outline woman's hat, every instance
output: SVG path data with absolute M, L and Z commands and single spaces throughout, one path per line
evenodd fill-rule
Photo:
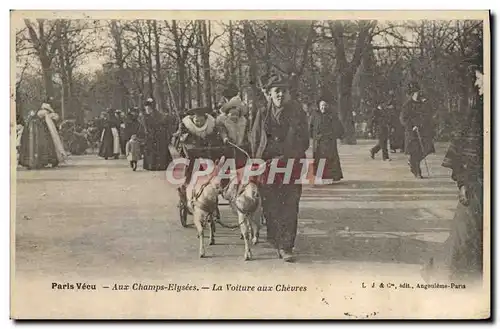
M 211 113 L 212 111 L 210 108 L 206 107 L 197 107 L 199 108 L 195 108 L 187 110 L 186 113 L 188 115 L 202 115 Z

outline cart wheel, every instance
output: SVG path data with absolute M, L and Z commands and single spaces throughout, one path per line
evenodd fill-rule
M 187 210 L 184 205 L 179 207 L 179 212 L 181 224 L 184 227 L 188 227 L 187 222 Z

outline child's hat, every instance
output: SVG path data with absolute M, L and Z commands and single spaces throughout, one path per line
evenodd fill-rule
M 226 114 L 232 109 L 236 108 L 240 110 L 242 110 L 244 104 L 239 96 L 232 97 L 229 101 L 222 105 L 221 109 L 220 107 L 220 112 Z

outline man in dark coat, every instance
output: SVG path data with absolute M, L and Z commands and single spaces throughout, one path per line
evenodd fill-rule
M 313 112 L 310 123 L 310 131 L 313 142 L 313 151 L 315 175 L 321 158 L 326 160 L 325 166 L 323 169 L 323 174 L 322 179 L 327 180 L 340 181 L 343 177 L 337 145 L 337 139 L 343 138 L 344 129 L 336 111 L 331 110 L 328 106 L 326 102 L 322 100 L 319 104 L 319 111 Z
M 401 107 L 397 103 L 393 90 L 390 90 L 389 93 L 390 99 L 389 104 L 390 112 L 390 134 L 389 139 L 390 149 L 393 154 L 399 149 L 402 154 L 404 152 L 405 138 L 405 131 L 400 121 L 400 117 Z
M 145 104 L 145 111 L 139 116 L 140 127 L 138 135 L 139 139 L 144 143 L 144 150 L 143 169 L 151 171 L 157 171 L 166 170 L 169 164 L 172 160 L 172 156 L 169 149 L 170 135 L 168 128 L 167 116 L 164 114 L 159 112 L 154 106 L 154 100 L 150 97 Z
M 378 105 L 372 112 L 372 126 L 375 130 L 378 138 L 378 142 L 370 151 L 370 155 L 373 160 L 375 156 L 382 149 L 382 157 L 383 161 L 390 161 L 388 149 L 388 143 L 390 127 L 391 113 L 393 110 L 394 104 L 393 106 L 391 98 L 387 103 Z
M 400 117 L 401 122 L 405 129 L 405 153 L 409 155 L 409 162 L 410 170 L 416 178 L 423 178 L 420 165 L 421 161 L 429 154 L 435 153 L 435 149 L 433 140 L 434 134 L 432 124 L 432 114 L 426 103 L 426 99 L 422 96 L 420 86 L 416 83 L 410 83 L 409 88 L 409 93 L 410 97 L 404 105 Z
M 289 184 L 281 183 L 277 180 L 272 184 L 263 183 L 260 190 L 262 197 L 264 215 L 266 219 L 268 241 L 277 249 L 279 256 L 288 262 L 293 261 L 293 251 L 297 230 L 299 203 L 302 192 L 302 186 L 294 183 L 299 176 L 302 166 L 298 160 L 305 157 L 305 152 L 309 146 L 308 122 L 305 114 L 298 103 L 290 99 L 290 87 L 288 82 L 285 78 L 277 76 L 270 76 L 264 86 L 267 104 L 256 111 L 249 137 L 253 157 L 265 160 L 279 159 L 278 166 L 285 167 L 289 159 L 294 159 L 294 170 Z

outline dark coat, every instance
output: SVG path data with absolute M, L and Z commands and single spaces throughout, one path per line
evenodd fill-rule
M 389 128 L 391 120 L 391 116 L 392 108 L 390 110 L 388 105 L 381 105 L 380 108 L 376 106 L 372 113 L 371 120 L 371 125 L 374 129 L 376 134 L 380 140 L 386 140 L 389 136 Z
M 259 158 L 267 161 L 273 158 L 279 158 L 278 167 L 284 167 L 289 159 L 295 159 L 293 169 L 290 177 L 293 182 L 301 176 L 302 165 L 299 160 L 305 157 L 305 153 L 308 148 L 310 143 L 309 139 L 308 122 L 306 114 L 296 102 L 290 102 L 285 105 L 279 117 L 279 124 L 276 119 L 275 121 L 271 103 L 257 110 L 249 136 L 251 150 L 253 158 Z M 281 174 L 276 176 L 274 184 L 281 185 L 281 180 L 285 177 Z M 270 172 L 268 170 L 261 178 L 263 182 L 268 180 L 266 175 Z
M 343 174 L 341 168 L 337 145 L 337 139 L 343 138 L 344 132 L 344 128 L 336 112 L 332 113 L 331 112 L 321 113 L 319 110 L 313 113 L 311 120 L 310 127 L 311 136 L 313 140 L 313 155 L 315 162 L 315 170 L 317 167 L 320 159 L 326 159 L 325 169 L 322 178 L 325 179 L 332 179 L 337 181 L 343 178 Z
M 154 110 L 151 114 L 142 113 L 139 117 L 140 128 L 137 134 L 140 141 L 144 143 L 144 153 L 143 168 L 150 171 L 165 170 L 170 162 L 173 160 L 169 149 L 170 137 L 167 118 L 165 114 Z
M 410 98 L 405 102 L 400 116 L 400 120 L 405 129 L 405 154 L 420 154 L 422 158 L 423 158 L 430 154 L 435 152 L 434 141 L 434 133 L 432 119 L 432 114 L 428 105 L 420 101 L 415 101 Z M 417 126 L 419 135 L 412 129 Z
M 286 129 L 285 136 L 283 142 L 283 150 L 282 155 L 284 159 L 289 159 L 305 157 L 305 153 L 309 146 L 309 140 L 308 121 L 305 112 L 301 109 L 300 105 L 294 102 L 291 102 L 284 105 L 284 109 L 282 114 L 283 124 L 283 129 Z M 263 155 L 268 143 L 268 136 L 271 137 L 268 131 L 267 126 L 268 118 L 271 114 L 271 102 L 268 105 L 261 108 L 256 112 L 250 132 L 249 138 L 252 156 L 260 159 Z

